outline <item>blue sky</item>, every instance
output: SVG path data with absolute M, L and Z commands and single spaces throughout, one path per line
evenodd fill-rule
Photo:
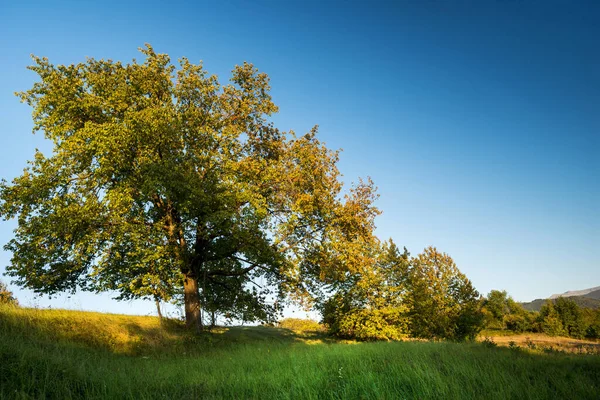
M 506 289 L 516 300 L 530 300 L 554 293 L 600 285 L 600 76 L 600 6 L 597 2 L 510 1 L 413 1 L 389 2 L 281 1 L 135 2 L 0 2 L 0 133 L 2 140 L 0 177 L 11 179 L 20 173 L 36 147 L 48 148 L 41 136 L 31 135 L 31 110 L 19 102 L 12 92 L 30 88 L 36 76 L 24 68 L 30 64 L 29 53 L 49 57 L 53 63 L 81 62 L 87 56 L 126 61 L 142 57 L 136 50 L 146 42 L 175 59 L 185 56 L 194 61 L 204 60 L 205 67 L 225 81 L 233 66 L 247 60 L 271 76 L 272 94 L 281 111 L 273 120 L 280 129 L 303 132 L 318 123 L 322 138 L 331 148 L 343 148 L 340 165 L 346 183 L 370 175 L 379 188 L 382 215 L 377 221 L 379 237 L 390 237 L 416 254 L 430 244 L 450 254 L 482 294 L 492 289 Z M 22 303 L 145 314 L 153 311 L 153 304 L 111 302 L 107 296 L 79 295 L 71 299 L 33 299 L 30 293 L 11 286 Z M 0 222 L 0 243 L 9 241 L 14 223 Z M 0 251 L 0 274 L 11 255 Z

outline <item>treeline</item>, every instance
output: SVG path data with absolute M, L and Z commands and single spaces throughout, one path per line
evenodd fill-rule
M 410 336 L 420 338 L 462 340 L 475 337 L 483 326 L 484 318 L 479 294 L 465 275 L 461 273 L 450 256 L 440 252 L 435 247 L 429 247 L 415 257 L 411 257 L 407 250 L 400 251 L 393 241 L 383 242 L 371 255 L 373 261 L 362 269 L 341 277 L 332 296 L 321 305 L 322 319 L 330 334 L 340 337 L 364 340 L 399 339 Z
M 430 339 L 464 340 L 475 338 L 482 329 L 511 331 L 516 333 L 537 332 L 555 336 L 567 336 L 575 338 L 600 338 L 600 310 L 579 307 L 572 299 L 562 297 L 546 303 L 539 312 L 527 311 L 504 291 L 493 290 L 486 296 L 482 296 L 476 291 L 471 282 L 458 268 L 450 256 L 440 252 L 434 247 L 429 247 L 415 257 L 411 257 L 406 248 L 402 251 L 390 240 L 379 245 L 370 254 L 370 262 L 361 269 L 346 274 L 333 284 L 331 294 L 319 307 L 323 322 L 329 333 L 337 337 L 362 340 L 397 340 L 408 337 Z
M 544 333 L 551 336 L 567 336 L 580 339 L 584 338 L 593 339 L 600 339 L 600 309 L 583 308 L 567 297 L 560 297 L 554 300 L 548 300 L 542 307 L 539 312 L 525 310 L 522 305 L 516 302 L 504 291 L 492 290 L 482 302 L 482 309 L 484 316 L 484 324 L 487 329 L 504 330 L 517 333 L 530 332 Z

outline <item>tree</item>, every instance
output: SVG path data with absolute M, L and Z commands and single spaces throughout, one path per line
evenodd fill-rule
M 142 64 L 90 59 L 83 63 L 53 66 L 46 58 L 33 57 L 34 65 L 29 68 L 40 76 L 32 89 L 18 94 L 23 101 L 33 107 L 34 131 L 41 131 L 54 144 L 51 156 L 37 152 L 22 176 L 0 185 L 0 216 L 18 219 L 14 238 L 4 247 L 13 254 L 8 271 L 22 285 L 44 294 L 80 289 L 92 291 L 117 290 L 119 299 L 140 298 L 168 301 L 183 295 L 187 325 L 200 328 L 203 305 L 243 314 L 247 319 L 268 318 L 273 312 L 265 300 L 268 295 L 307 301 L 319 297 L 321 286 L 354 269 L 363 261 L 362 243 L 372 239 L 373 221 L 379 211 L 372 205 L 376 197 L 372 181 L 361 181 L 344 196 L 337 167 L 338 155 L 318 140 L 316 128 L 304 136 L 278 131 L 268 119 L 278 109 L 271 99 L 268 76 L 247 63 L 234 67 L 230 84 L 221 85 L 216 76 L 208 75 L 201 64 L 196 65 L 183 58 L 176 69 L 166 54 L 158 54 L 148 45 L 140 51 L 147 57 Z M 255 283 L 260 277 L 267 283 L 260 289 Z
M 378 243 L 363 251 L 367 254 L 371 254 L 370 263 L 366 263 L 337 283 L 336 289 L 321 309 L 324 324 L 328 327 L 329 332 L 338 336 L 365 340 L 378 339 L 397 339 L 410 335 L 416 337 L 461 340 L 474 337 L 481 329 L 483 317 L 479 295 L 465 275 L 460 272 L 450 257 L 432 247 L 425 249 L 424 253 L 412 259 L 406 248 L 402 253 L 392 240 L 382 244 Z
M 484 308 L 484 313 L 486 316 L 486 325 L 491 328 L 500 329 L 504 329 L 504 318 L 510 311 L 508 305 L 508 301 L 509 297 L 506 291 L 492 290 L 488 295 L 483 304 Z
M 542 332 L 550 336 L 567 336 L 568 332 L 566 331 L 559 314 L 556 309 L 552 300 L 548 300 L 541 308 L 538 317 Z
M 360 267 L 331 286 L 335 291 L 323 304 L 321 308 L 323 322 L 328 328 L 329 333 L 340 337 L 364 340 L 399 339 L 408 335 L 406 312 L 406 308 L 403 303 L 406 287 L 405 282 L 409 261 L 409 253 L 405 248 L 402 254 L 391 239 L 383 243 L 376 241 L 371 242 L 363 250 L 364 254 L 370 255 Z
M 584 338 L 586 328 L 585 323 L 581 309 L 574 300 L 564 297 L 558 297 L 554 303 L 554 308 L 558 314 L 562 324 L 567 334 L 572 337 L 579 338 Z
M 485 323 L 488 328 L 497 329 L 508 329 L 517 332 L 521 332 L 531 328 L 531 314 L 524 309 L 522 305 L 513 300 L 511 296 L 508 295 L 506 291 L 492 290 L 483 301 L 483 311 L 485 318 Z
M 586 321 L 586 312 L 579 307 L 576 302 L 571 299 L 564 297 L 560 297 L 554 300 L 549 300 L 541 307 L 538 317 L 538 324 L 543 332 L 551 336 L 569 336 L 577 338 L 583 338 L 587 333 L 591 321 Z
M 483 320 L 483 315 L 480 309 L 479 295 L 468 278 L 460 271 L 450 256 L 439 252 L 433 247 L 427 247 L 423 253 L 412 259 L 409 274 L 409 286 L 407 298 L 407 303 L 409 310 L 410 328 L 413 336 L 427 338 L 444 338 L 460 340 L 467 338 L 474 338 L 481 328 Z
M 600 339 L 600 309 L 596 309 L 584 308 L 582 312 L 586 326 L 585 337 L 591 339 Z
M 19 304 L 17 300 L 14 296 L 13 294 L 8 288 L 1 280 L 0 283 L 0 304 L 2 304 L 14 306 L 18 306 Z

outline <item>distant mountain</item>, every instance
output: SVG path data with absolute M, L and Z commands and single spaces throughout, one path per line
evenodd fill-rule
M 533 311 L 539 311 L 544 304 L 549 300 L 555 301 L 558 297 L 568 297 L 581 307 L 597 309 L 600 308 L 600 286 L 584 290 L 570 291 L 561 294 L 555 294 L 549 297 L 549 299 L 537 299 L 531 302 L 521 303 L 526 310 Z
M 593 299 L 597 299 L 600 300 L 600 289 L 598 290 L 596 290 L 585 295 L 584 297 Z
M 568 291 L 564 293 L 560 294 L 554 294 L 548 298 L 552 299 L 555 299 L 559 297 L 568 297 L 581 296 L 585 296 L 593 292 L 600 291 L 600 286 L 582 290 L 572 291 Z

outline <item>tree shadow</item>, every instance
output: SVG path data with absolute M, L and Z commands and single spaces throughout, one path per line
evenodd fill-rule
M 311 344 L 328 344 L 341 342 L 339 340 L 326 334 L 325 332 L 308 330 L 306 331 L 297 331 L 285 328 L 262 326 L 234 326 L 221 328 L 223 330 L 220 334 L 225 342 L 234 343 L 267 343 L 290 344 L 298 343 Z
M 188 356 L 204 354 L 213 350 L 235 349 L 237 347 L 249 345 L 282 346 L 293 345 L 302 343 L 311 345 L 336 343 L 338 340 L 318 331 L 295 331 L 290 329 L 264 326 L 235 326 L 227 327 L 219 326 L 207 331 L 197 333 L 187 328 L 182 321 L 166 319 L 160 321 L 154 317 L 141 317 L 56 310 L 22 309 L 0 313 L 0 335 L 7 337 L 14 337 L 44 346 L 59 346 L 63 345 L 116 354 L 140 356 L 147 355 L 158 356 L 163 355 L 167 356 L 182 355 Z

